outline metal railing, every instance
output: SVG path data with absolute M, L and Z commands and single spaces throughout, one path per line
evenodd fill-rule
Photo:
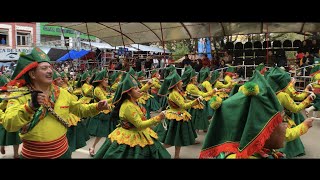
M 306 74 L 307 68 L 311 68 L 312 66 L 316 65 L 320 65 L 320 64 L 315 64 L 313 65 L 311 65 L 300 68 L 295 69 L 291 72 L 288 72 L 291 76 L 295 78 L 297 83 L 298 83 L 297 89 L 304 89 L 305 86 L 310 83 L 312 76 L 306 76 Z M 248 81 L 251 76 L 248 75 L 248 68 L 252 68 L 253 72 L 257 65 L 253 64 L 254 65 L 246 65 L 243 63 L 242 65 L 232 66 L 235 67 L 240 67 L 244 68 L 244 79 L 241 80 L 246 81 Z M 151 71 L 155 70 L 154 69 L 158 70 L 158 72 L 165 69 L 166 68 L 156 68 L 152 69 L 149 69 L 145 70 L 147 76 L 145 77 L 147 78 L 151 78 Z M 220 74 L 223 70 L 224 73 L 229 67 L 225 67 L 223 68 L 215 69 L 214 71 L 218 71 Z M 175 68 L 178 70 L 182 70 L 179 72 L 181 72 L 180 77 L 184 72 L 185 68 Z M 109 70 L 109 69 L 107 70 L 111 72 L 116 71 L 114 72 L 121 71 L 122 70 Z M 267 69 L 272 68 L 266 66 Z M 300 76 L 299 72 L 303 73 Z M 223 78 L 219 80 L 223 81 Z M 209 72 L 213 72 L 213 70 L 212 71 Z

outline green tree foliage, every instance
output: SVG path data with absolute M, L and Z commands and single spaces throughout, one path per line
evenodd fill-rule
M 172 52 L 173 58 L 175 60 L 177 60 L 184 56 L 186 54 L 190 54 L 188 53 L 193 52 L 193 48 L 194 46 L 192 40 L 188 39 L 187 40 L 177 41 L 167 42 L 166 44 L 166 48 L 170 51 Z
M 174 60 L 177 60 L 184 56 L 185 54 L 189 54 L 190 53 L 188 45 L 184 42 L 179 42 L 175 44 L 176 47 L 174 52 L 172 53 L 173 55 Z

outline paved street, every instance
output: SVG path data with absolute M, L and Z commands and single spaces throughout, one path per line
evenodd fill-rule
M 320 137 L 320 121 L 316 121 L 313 123 L 313 127 L 309 130 L 307 134 L 303 135 L 301 138 L 303 142 L 305 147 L 306 155 L 298 158 L 320 158 L 320 143 L 318 140 Z M 202 144 L 198 144 L 196 145 L 189 146 L 185 147 L 182 147 L 180 155 L 180 158 L 198 158 L 201 148 Z M 87 146 L 83 147 L 84 148 L 79 149 L 72 154 L 72 158 L 79 159 L 84 159 L 91 158 L 88 151 L 94 141 L 94 138 L 92 138 L 88 141 L 87 142 Z M 12 158 L 13 154 L 12 146 L 8 146 L 10 147 L 6 147 L 7 154 L 3 155 L 0 154 L 0 159 L 3 158 Z M 206 133 L 203 133 L 201 130 L 198 137 L 198 139 L 201 143 L 204 141 L 204 137 Z M 105 138 L 102 138 L 96 147 L 96 150 L 98 150 L 105 140 Z M 172 148 L 168 148 L 168 150 L 172 157 L 174 156 L 174 147 L 170 147 Z

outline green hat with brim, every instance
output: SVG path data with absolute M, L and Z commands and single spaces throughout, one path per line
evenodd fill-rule
M 100 82 L 109 77 L 107 77 L 107 71 L 105 70 L 103 70 L 101 71 L 97 73 L 96 73 L 94 77 L 95 77 L 92 82 L 92 84 L 94 87 L 98 86 Z
M 110 77 L 109 78 L 110 83 L 113 84 L 122 72 L 120 71 L 114 71 Z
M 96 77 L 97 73 L 95 73 L 90 77 L 89 84 L 93 85 L 93 82 Z
M 80 81 L 81 79 L 81 74 L 79 73 L 77 73 L 76 77 L 76 81 Z
M 124 94 L 128 92 L 132 89 L 139 86 L 138 85 L 137 81 L 128 73 L 126 73 L 123 75 L 124 77 L 120 83 L 119 84 L 116 90 L 115 95 L 113 99 L 113 104 L 114 104 L 118 103 L 121 99 L 123 95 Z
M 291 76 L 287 72 L 283 70 L 278 67 L 274 67 L 265 77 L 267 81 L 275 93 L 277 93 L 281 91 L 285 90 L 291 81 L 292 80 Z
M 99 70 L 95 68 L 91 71 L 91 74 L 95 74 L 99 72 Z
M 146 75 L 144 71 L 140 71 L 138 72 L 137 72 L 136 76 L 137 74 L 137 78 L 145 77 Z
M 155 75 L 158 71 L 155 69 L 151 71 L 151 77 L 154 77 Z
M 225 74 L 226 75 L 234 76 L 236 72 L 236 67 L 232 66 L 229 66 L 226 71 Z
M 131 66 L 128 72 L 130 74 L 133 76 L 136 76 L 136 72 L 135 71 Z
M 266 69 L 265 65 L 262 63 L 261 63 L 254 69 L 257 70 L 262 74 L 263 74 L 266 72 L 263 73 L 263 71 L 267 70 Z
M 158 95 L 163 96 L 167 96 L 165 95 L 169 94 L 170 90 L 181 81 L 181 77 L 179 75 L 176 71 L 173 71 L 170 75 L 165 78 L 164 81 L 161 86 L 158 92 Z
M 168 76 L 174 71 L 176 71 L 176 68 L 172 65 L 171 65 L 167 67 L 166 66 L 164 74 L 164 78 Z
M 80 81 L 83 82 L 87 80 L 90 76 L 89 71 L 86 72 L 81 75 L 81 77 Z
M 211 77 L 209 81 L 212 85 L 215 84 L 215 83 L 218 79 L 220 76 L 220 75 L 219 71 L 215 70 L 214 70 L 211 75 Z
M 21 53 L 19 59 L 18 59 L 16 67 L 11 77 L 12 81 L 13 82 L 10 82 L 11 85 L 15 85 L 16 81 L 20 79 L 24 79 L 25 81 L 29 81 L 31 80 L 27 78 L 30 76 L 25 76 L 26 73 L 32 69 L 37 67 L 39 63 L 46 62 L 50 63 L 50 59 L 40 48 L 36 47 L 34 48 L 33 48 L 30 54 Z
M 311 69 L 310 74 L 310 76 L 313 76 L 319 73 L 320 73 L 320 65 L 316 65 Z
M 76 87 L 79 88 L 84 84 L 87 78 L 89 78 L 89 72 L 88 71 L 86 72 L 81 75 L 80 76 L 80 77 L 77 82 Z
M 265 78 L 274 68 L 275 67 L 272 67 L 268 69 L 264 74 Z
M 56 79 L 61 78 L 61 75 L 55 70 L 53 70 L 53 80 L 58 80 Z
M 87 72 L 89 78 L 93 73 L 91 69 L 90 68 Z
M 206 68 L 202 68 L 199 73 L 197 81 L 200 83 L 201 83 L 207 79 L 210 74 L 210 70 L 207 66 Z
M 261 63 L 254 69 L 260 71 L 264 69 L 265 67 L 266 66 L 262 63 Z
M 185 69 L 185 71 L 190 70 L 194 69 L 193 68 L 192 66 L 186 66 Z
M 184 73 L 181 78 L 183 83 L 183 87 L 187 86 L 190 82 L 193 77 L 197 76 L 197 75 L 194 69 L 187 69 Z
M 264 147 L 265 141 L 269 138 L 273 131 L 283 120 L 281 116 L 283 109 L 278 100 L 276 95 L 262 75 L 257 71 L 250 80 L 242 86 L 236 94 L 223 101 L 221 107 L 217 109 L 210 125 L 200 153 L 200 158 L 216 158 L 221 153 L 235 153 L 237 158 L 248 158 L 255 153 L 260 151 Z M 233 114 L 229 114 L 231 110 Z
M 0 75 L 0 88 L 1 88 L 6 85 L 9 81 L 9 80 L 6 76 L 2 75 Z
M 60 72 L 61 78 L 69 78 L 65 72 L 61 72 L 61 74 Z

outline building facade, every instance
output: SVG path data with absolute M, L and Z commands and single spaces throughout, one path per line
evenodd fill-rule
M 14 23 L 16 22 L 11 23 L 1 22 L 0 25 L 0 61 L 14 61 L 18 59 L 21 52 L 28 53 L 30 52 L 32 48 L 36 43 L 37 39 L 36 32 L 36 23 Z
M 91 42 L 97 42 L 98 40 L 96 37 L 92 36 L 87 37 L 89 36 L 87 34 L 84 34 L 71 29 L 64 28 L 57 26 L 47 26 L 47 23 L 38 23 L 40 28 L 40 42 L 37 43 L 39 43 L 43 46 L 49 46 L 53 48 L 55 47 L 62 48 L 66 48 L 66 46 L 70 49 L 80 50 L 81 49 L 87 49 L 87 47 L 85 44 L 81 44 L 82 41 L 89 41 L 89 37 Z

